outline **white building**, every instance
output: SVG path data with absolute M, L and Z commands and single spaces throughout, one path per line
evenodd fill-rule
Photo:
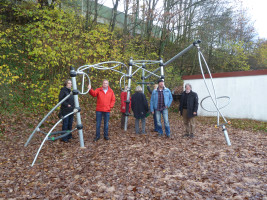
M 224 96 L 230 97 L 230 104 L 224 108 L 221 109 L 222 114 L 226 117 L 231 118 L 241 118 L 252 119 L 262 121 L 267 121 L 267 70 L 256 70 L 254 71 L 242 71 L 236 72 L 216 73 L 212 75 L 217 97 Z M 183 76 L 184 84 L 189 82 L 192 86 L 192 90 L 198 93 L 199 99 L 199 103 L 200 104 L 203 99 L 209 95 L 203 79 L 201 75 L 193 75 L 189 76 Z M 202 102 L 203 107 L 208 110 L 216 110 L 210 98 L 208 98 Z M 206 111 L 199 105 L 198 116 L 216 116 L 217 112 L 210 113 Z M 218 100 L 218 106 L 221 107 L 228 103 L 228 98 L 222 98 Z M 212 96 L 214 95 L 209 75 L 206 75 L 206 80 L 210 89 Z

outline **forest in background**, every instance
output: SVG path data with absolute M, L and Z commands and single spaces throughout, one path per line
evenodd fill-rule
M 87 64 L 93 64 L 105 61 L 115 60 L 128 64 L 130 57 L 136 59 L 157 59 L 161 56 L 165 62 L 174 56 L 197 39 L 202 39 L 201 48 L 212 72 L 222 72 L 267 69 L 267 43 L 266 39 L 257 38 L 252 22 L 238 1 L 200 0 L 143 0 L 113 0 L 113 8 L 110 9 L 110 13 L 105 15 L 100 11 L 105 7 L 101 1 L 97 0 L 93 1 L 55 0 L 50 1 L 46 0 L 33 1 L 13 0 L 2 0 L 0 8 L 0 86 L 1 112 L 5 113 L 23 110 L 33 112 L 38 112 L 52 108 L 58 100 L 58 94 L 64 80 L 69 77 L 69 68 L 72 64 L 75 68 Z M 200 73 L 196 50 L 191 50 L 182 57 L 174 62 L 165 69 L 166 85 L 172 89 L 181 83 L 181 76 Z M 119 81 L 120 75 L 115 72 L 90 71 L 93 88 L 100 86 L 102 78 L 112 79 L 111 86 L 119 96 Z M 118 4 L 124 4 L 124 13 L 118 11 Z M 110 16 L 105 23 L 98 23 L 106 16 Z M 137 74 L 137 79 L 141 78 L 141 74 Z M 82 102 L 89 99 L 81 98 Z

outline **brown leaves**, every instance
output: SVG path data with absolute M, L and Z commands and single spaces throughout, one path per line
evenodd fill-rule
M 114 118 L 110 120 L 109 133 L 111 140 L 106 142 L 103 138 L 103 130 L 101 130 L 101 139 L 97 142 L 92 142 L 95 135 L 95 122 L 93 117 L 88 117 L 84 111 L 85 116 L 82 120 L 84 127 L 84 137 L 86 149 L 80 149 L 79 144 L 79 138 L 76 131 L 70 143 L 62 143 L 58 141 L 47 141 L 44 146 L 34 167 L 29 167 L 44 136 L 38 133 L 28 147 L 24 148 L 24 143 L 34 127 L 28 126 L 33 120 L 23 115 L 23 124 L 16 124 L 14 119 L 14 124 L 5 128 L 5 134 L 1 137 L 0 174 L 0 198 L 14 198 L 19 197 L 23 199 L 31 198 L 72 199 L 262 199 L 266 193 L 266 140 L 262 139 L 264 133 L 241 130 L 228 127 L 229 135 L 233 145 L 228 147 L 225 142 L 223 133 L 209 125 L 198 122 L 196 137 L 192 139 L 182 137 L 183 133 L 183 125 L 182 120 L 177 113 L 170 113 L 170 120 L 172 135 L 171 139 L 164 137 L 159 138 L 156 133 L 152 132 L 153 126 L 152 116 L 147 118 L 147 129 L 148 135 L 134 135 L 134 119 L 129 117 L 129 128 L 127 132 L 120 130 L 120 119 Z M 9 120 L 2 119 L 6 124 Z

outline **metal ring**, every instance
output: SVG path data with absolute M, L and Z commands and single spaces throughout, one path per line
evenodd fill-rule
M 230 101 L 230 97 L 228 96 L 220 96 L 222 97 L 218 97 L 215 99 L 220 99 L 227 98 L 228 99 L 228 103 L 227 101 L 226 105 L 223 106 L 218 108 L 220 110 L 224 108 L 229 105 Z M 211 98 L 211 96 L 208 96 L 202 99 L 200 104 L 202 109 L 208 112 L 217 112 L 217 110 L 213 111 L 205 109 L 203 105 L 203 101 L 209 98 Z

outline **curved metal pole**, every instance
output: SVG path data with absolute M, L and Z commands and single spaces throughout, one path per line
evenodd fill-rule
M 72 112 L 68 114 L 58 121 L 50 130 L 47 134 L 43 141 L 42 142 L 39 148 L 33 161 L 31 166 L 33 166 L 38 156 L 41 149 L 44 144 L 45 140 L 46 141 L 50 134 L 54 129 L 62 120 L 70 115 L 75 113 L 76 112 Z
M 24 146 L 25 147 L 27 147 L 28 144 L 31 140 L 33 136 L 37 130 L 52 112 L 66 100 L 72 95 L 72 92 L 68 95 L 58 103 L 55 107 L 50 110 L 48 114 L 44 117 L 34 130 L 28 139 Z
M 212 84 L 215 100 L 216 98 L 216 106 L 218 106 L 217 97 L 215 89 L 213 80 L 210 70 L 204 57 L 201 51 L 200 52 L 200 48 L 198 46 L 199 52 L 206 66 L 207 71 L 208 69 L 209 76 L 211 77 L 210 79 Z M 217 112 L 217 125 L 221 124 L 220 123 L 219 112 Z M 226 123 L 226 120 L 224 118 L 223 116 L 223 118 Z
M 222 113 L 220 111 L 217 106 L 217 99 L 213 100 L 215 99 L 213 98 L 206 82 L 206 79 L 204 74 L 202 64 L 201 59 L 200 55 L 201 57 L 201 53 L 198 47 L 198 55 L 200 66 L 201 71 L 203 79 L 209 94 L 211 97 L 213 104 L 214 104 L 217 111 L 219 113 L 226 123 L 227 123 L 227 121 L 224 117 Z M 212 75 L 210 74 L 209 73 L 211 80 L 212 80 Z M 213 88 L 214 90 L 213 80 L 212 82 Z M 209 67 L 207 66 L 206 66 L 207 68 Z

